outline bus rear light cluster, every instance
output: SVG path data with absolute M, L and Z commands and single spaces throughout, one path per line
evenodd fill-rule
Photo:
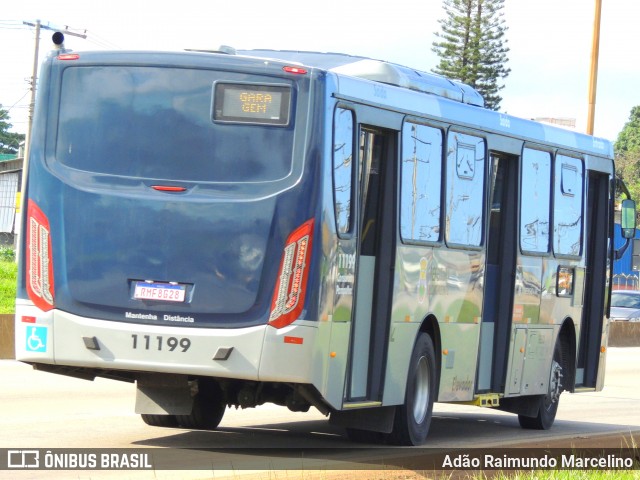
M 281 328 L 290 324 L 297 319 L 302 311 L 304 303 L 304 295 L 307 282 L 310 259 L 310 253 L 314 222 L 312 218 L 300 226 L 288 237 L 282 257 L 278 279 L 274 292 L 269 320 L 269 324 L 276 328 Z
M 54 289 L 53 266 L 51 250 L 50 228 L 48 219 L 41 210 L 33 201 L 29 200 L 28 204 L 26 236 L 26 286 L 29 297 L 37 307 L 44 311 L 50 311 L 54 305 Z

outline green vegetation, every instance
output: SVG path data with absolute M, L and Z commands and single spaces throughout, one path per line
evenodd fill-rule
M 15 252 L 13 248 L 5 246 L 1 246 L 3 247 L 0 247 L 0 261 L 12 262 L 15 261 Z
M 13 127 L 9 120 L 9 111 L 0 104 L 0 153 L 7 154 L 14 154 L 18 152 L 19 144 L 25 139 L 25 135 L 8 131 Z
M 0 247 L 0 314 L 14 313 L 15 305 L 16 288 L 17 278 L 17 265 L 14 260 L 14 253 L 13 249 L 6 247 Z
M 622 178 L 629 190 L 633 199 L 640 202 L 640 106 L 636 106 L 631 109 L 629 120 L 620 133 L 614 145 L 616 156 L 616 165 L 617 175 Z
M 433 43 L 433 50 L 440 58 L 440 62 L 433 72 L 466 83 L 479 91 L 484 98 L 486 109 L 498 110 L 502 97 L 497 93 L 505 86 L 498 84 L 499 80 L 507 77 L 510 71 L 505 65 L 508 60 L 507 54 L 510 50 L 506 45 L 507 41 L 504 37 L 507 27 L 502 11 L 505 0 L 445 0 L 443 6 L 446 18 L 439 20 L 442 31 L 435 33 L 439 40 Z
M 539 471 L 527 472 L 502 472 L 483 474 L 477 474 L 469 476 L 469 480 L 615 480 L 638 480 L 640 477 L 640 472 L 636 471 L 598 470 L 561 470 Z
M 383 470 L 377 471 L 364 470 L 360 471 L 344 472 L 339 474 L 327 472 L 311 472 L 300 477 L 305 480 L 425 480 L 640 480 L 640 471 L 600 470 L 553 470 L 543 471 L 539 470 L 527 471 L 509 471 L 505 472 L 499 471 L 473 472 L 458 471 L 446 472 L 399 470 Z M 278 480 L 280 476 L 276 475 L 267 478 Z M 286 471 L 283 479 L 289 478 Z

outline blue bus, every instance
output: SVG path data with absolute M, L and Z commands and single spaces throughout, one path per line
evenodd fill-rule
M 137 383 L 136 411 L 148 425 L 215 430 L 228 406 L 247 408 L 271 402 L 302 412 L 314 406 L 352 438 L 418 446 L 426 441 L 434 402 L 469 403 L 516 413 L 523 428 L 548 429 L 553 424 L 561 392 L 602 390 L 607 340 L 607 300 L 612 257 L 614 155 L 610 142 L 488 110 L 478 92 L 460 83 L 391 63 L 349 55 L 269 50 L 209 52 L 71 52 L 60 48 L 43 63 L 32 138 L 22 220 L 22 243 L 16 311 L 16 355 L 39 370 L 88 379 L 103 377 Z

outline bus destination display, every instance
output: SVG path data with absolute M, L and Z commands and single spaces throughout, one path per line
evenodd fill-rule
M 223 122 L 244 123 L 264 124 L 284 126 L 289 124 L 290 97 L 290 88 L 286 86 L 272 86 L 262 85 L 217 83 L 215 87 L 214 120 Z

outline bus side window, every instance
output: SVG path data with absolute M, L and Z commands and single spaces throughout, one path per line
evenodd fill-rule
M 436 242 L 440 240 L 441 197 L 442 175 L 442 150 L 443 142 L 441 130 L 423 125 L 408 122 L 404 124 L 402 135 L 402 147 L 400 227 L 402 239 L 406 242 Z
M 477 247 L 482 243 L 485 166 L 486 143 L 483 138 L 457 132 L 450 132 L 448 136 L 447 152 L 446 199 L 446 243 L 468 246 Z
M 339 108 L 335 110 L 334 123 L 333 160 L 334 202 L 337 234 L 347 234 L 351 232 L 353 220 L 352 209 L 352 197 L 353 169 L 354 165 L 353 158 L 353 127 L 353 111 Z
M 520 233 L 520 244 L 522 251 L 534 253 L 547 253 L 549 249 L 550 232 L 549 228 L 550 220 L 550 209 L 551 153 L 525 147 L 522 159 L 521 206 Z
M 583 201 L 583 165 L 580 159 L 557 154 L 555 165 L 554 223 L 554 230 L 553 241 L 555 254 L 577 256 L 581 255 L 583 214 L 582 215 Z

